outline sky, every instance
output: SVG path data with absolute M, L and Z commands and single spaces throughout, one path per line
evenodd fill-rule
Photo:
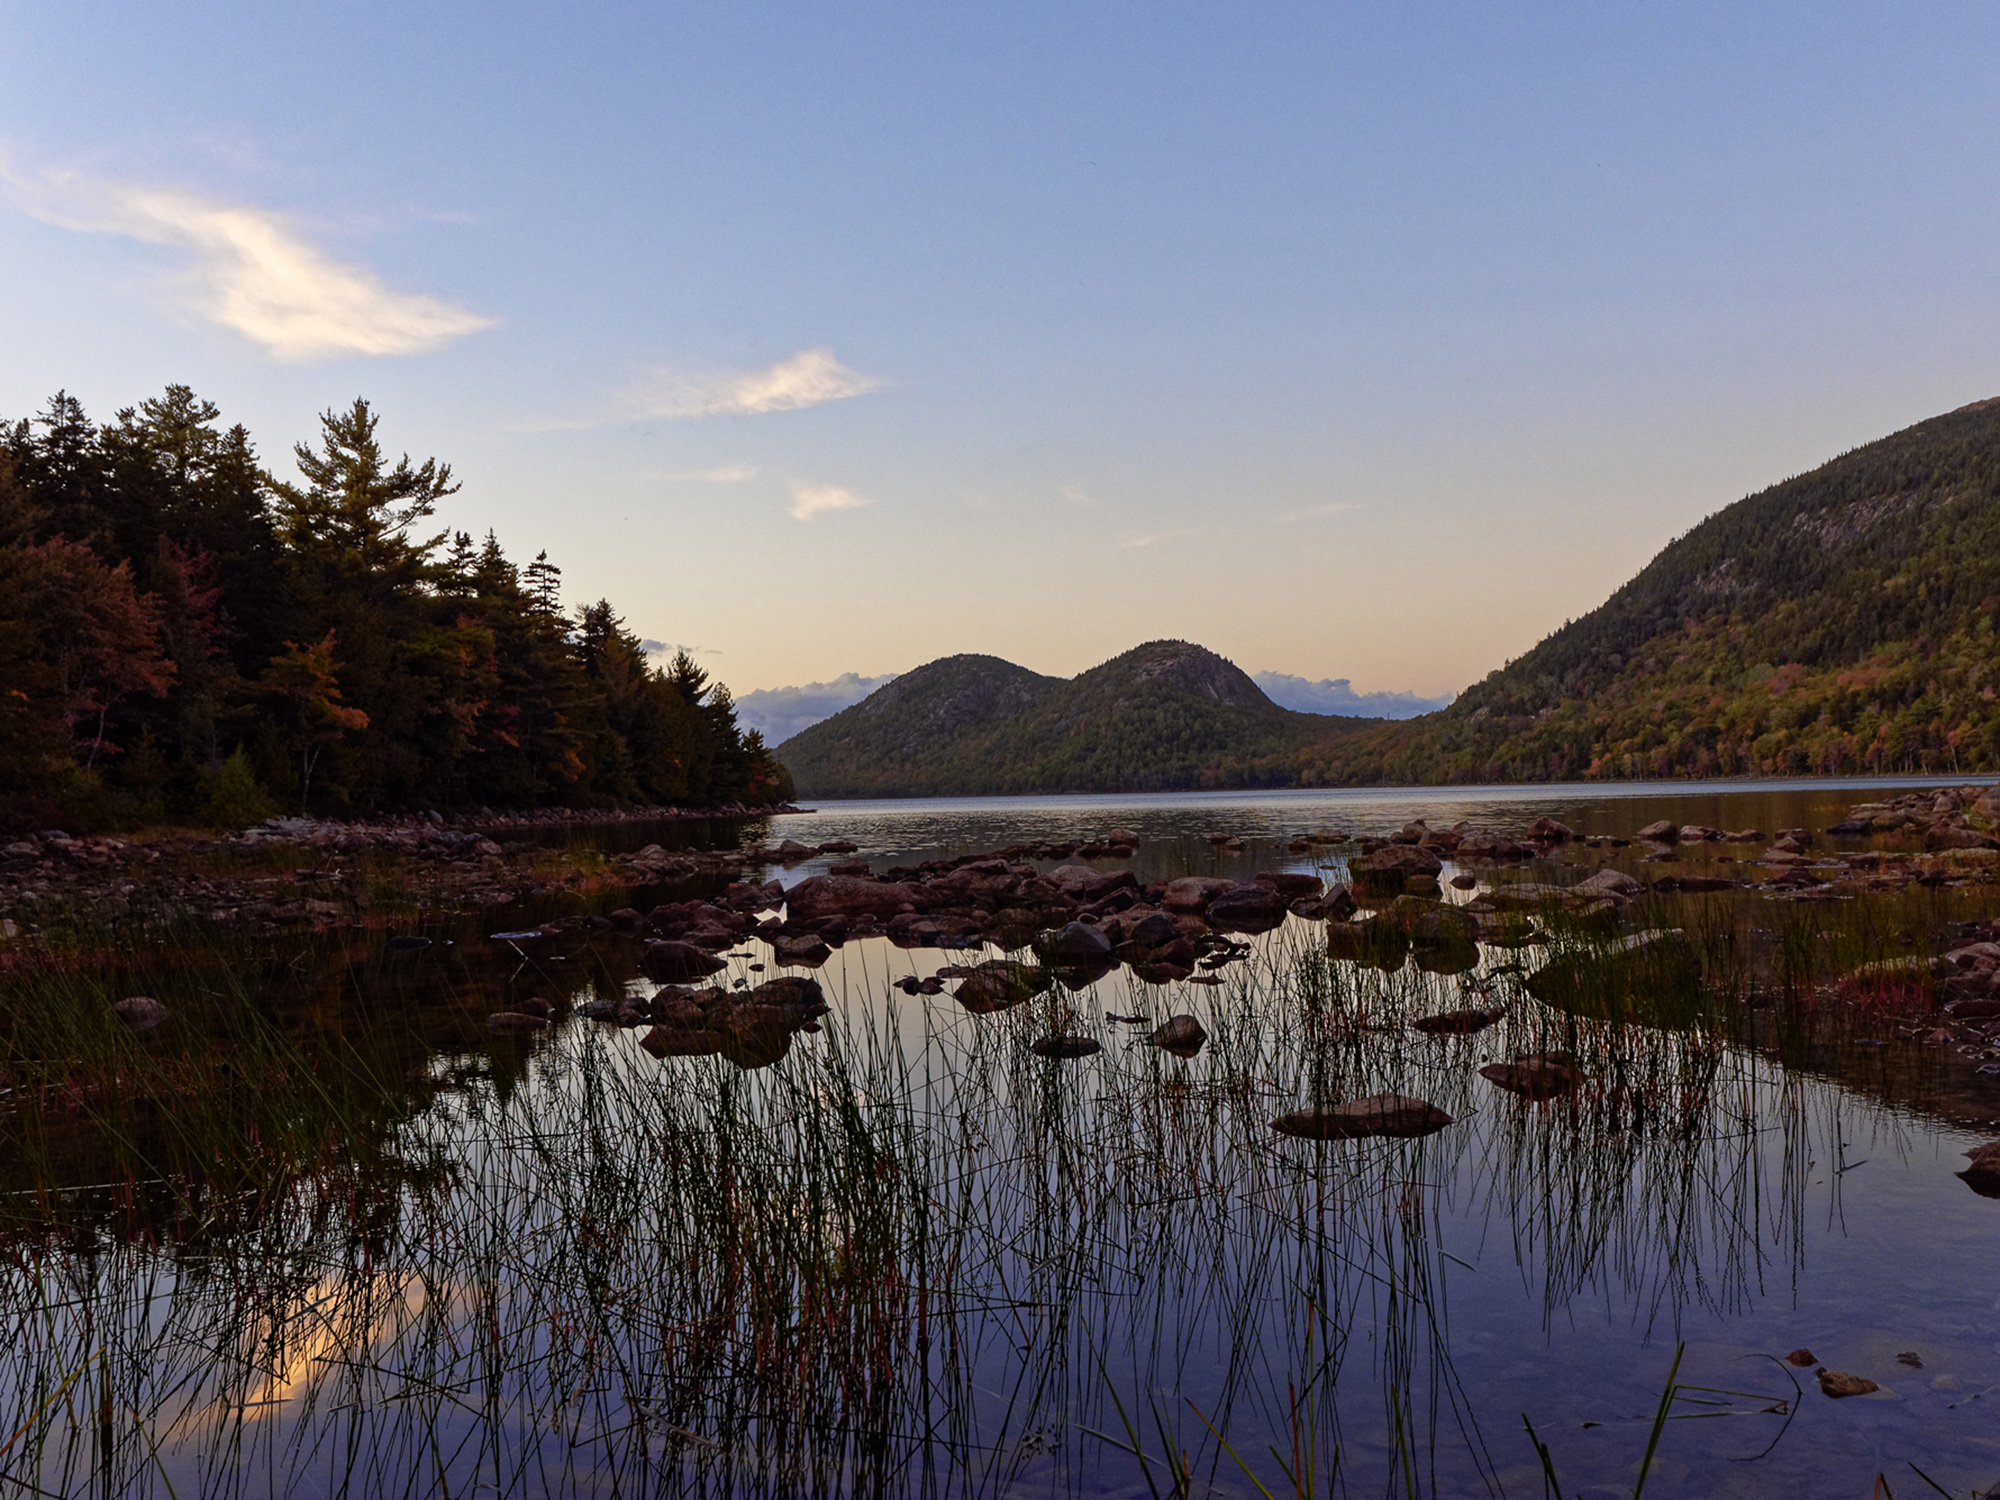
M 0 417 L 27 417 L 60 387 L 100 417 L 182 381 L 248 426 L 278 473 L 324 411 L 367 395 L 391 447 L 449 461 L 464 484 L 442 519 L 560 564 L 571 604 L 608 596 L 639 635 L 690 648 L 738 693 L 886 674 L 969 650 L 1066 677 L 1150 638 L 1194 639 L 1253 671 L 1433 697 L 1456 692 L 1600 601 L 1671 539 L 1728 502 L 1906 424 L 2000 391 L 2000 8 L 1989 4 L 1817 5 L 722 5 L 0 4 Z

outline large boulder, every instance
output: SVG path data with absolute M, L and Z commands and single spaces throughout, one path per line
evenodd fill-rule
M 1677 844 L 1680 838 L 1680 826 L 1667 819 L 1660 819 L 1638 830 L 1635 835 L 1637 839 L 1660 844 Z
M 1161 898 L 1161 906 L 1169 912 L 1193 914 L 1201 913 L 1215 896 L 1233 887 L 1235 883 L 1225 879 L 1195 876 L 1178 878 L 1168 884 Z
M 904 912 L 924 910 L 930 903 L 925 892 L 918 886 L 902 882 L 875 881 L 854 876 L 816 876 L 791 887 L 784 896 L 788 913 L 794 920 L 810 921 L 837 915 L 852 917 L 867 915 L 886 920 Z
M 1335 1105 L 1291 1112 L 1272 1121 L 1272 1129 L 1291 1136 L 1315 1139 L 1350 1139 L 1374 1137 L 1416 1137 L 1431 1134 L 1454 1123 L 1452 1116 L 1423 1100 L 1394 1093 L 1385 1093 Z
M 1160 948 L 1180 940 L 1182 936 L 1177 921 L 1163 912 L 1155 911 L 1139 917 L 1127 924 L 1124 940 L 1146 949 Z
M 1107 934 L 1099 927 L 1083 922 L 1070 922 L 1055 932 L 1044 945 L 1046 951 L 1058 964 L 1085 964 L 1110 960 L 1112 945 Z
M 1621 901 L 1628 901 L 1643 893 L 1645 887 L 1634 877 L 1618 870 L 1607 868 L 1598 871 L 1577 884 L 1573 889 L 1594 897 L 1607 897 Z
M 669 940 L 648 943 L 640 960 L 641 973 L 659 983 L 685 983 L 722 971 L 727 964 L 702 948 L 686 942 Z
M 1133 871 L 1101 872 L 1085 865 L 1071 864 L 1058 867 L 1044 877 L 1074 900 L 1085 903 L 1097 901 L 1119 889 L 1137 889 L 1138 883 Z
M 1475 829 L 1462 835 L 1453 855 L 1458 862 L 1520 860 L 1532 857 L 1535 851 L 1531 846 L 1489 830 Z
M 1381 894 L 1393 894 L 1402 891 L 1410 877 L 1420 875 L 1434 878 L 1442 872 L 1442 862 L 1434 852 L 1416 845 L 1390 844 L 1357 858 L 1350 865 L 1350 875 L 1356 889 Z
M 1271 888 L 1289 901 L 1305 897 L 1318 897 L 1323 889 L 1323 883 L 1320 877 L 1309 872 L 1293 871 L 1264 871 L 1255 876 L 1252 883 Z
M 1288 899 L 1275 888 L 1254 882 L 1246 882 L 1214 895 L 1206 910 L 1206 918 L 1211 926 L 1223 931 L 1260 932 L 1271 930 L 1283 922 L 1288 910 Z

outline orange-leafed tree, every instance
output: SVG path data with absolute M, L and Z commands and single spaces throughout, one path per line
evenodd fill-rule
M 177 675 L 175 664 L 160 649 L 161 612 L 157 601 L 137 588 L 128 562 L 107 566 L 89 546 L 59 537 L 18 549 L 15 560 L 19 581 L 59 691 L 63 722 L 69 729 L 76 757 L 89 769 L 104 752 L 118 750 L 106 737 L 106 722 L 115 707 L 136 693 L 164 697 Z
M 273 659 L 258 681 L 262 693 L 281 704 L 286 718 L 285 729 L 291 750 L 298 755 L 301 772 L 301 807 L 308 811 L 312 775 L 325 749 L 347 733 L 367 728 L 369 720 L 364 710 L 343 705 L 337 681 L 339 666 L 334 657 L 336 634 L 331 628 L 319 642 L 302 647 L 287 640 L 286 651 Z

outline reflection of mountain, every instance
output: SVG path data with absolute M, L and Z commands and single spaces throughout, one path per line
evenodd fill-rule
M 784 743 L 782 757 L 802 795 L 916 795 L 1091 791 L 1142 791 L 1289 784 L 1292 757 L 1300 748 L 1375 722 L 1296 713 L 1276 705 L 1240 668 L 1195 644 L 1150 642 L 1069 680 L 1041 676 L 991 656 L 945 657 L 904 675 L 866 700 Z

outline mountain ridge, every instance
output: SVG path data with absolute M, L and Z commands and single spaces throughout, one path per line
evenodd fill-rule
M 1235 664 L 1191 642 L 1154 640 L 1066 680 L 1041 676 L 995 657 L 968 655 L 941 658 L 905 674 L 854 706 L 791 737 L 777 751 L 804 796 L 913 795 L 1188 789 L 1196 786 L 1284 785 L 1291 756 L 1304 745 L 1377 721 L 1299 714 L 1274 704 Z
M 1397 721 L 1302 714 L 1282 708 L 1229 662 L 1187 642 L 1150 642 L 1070 680 L 1041 678 L 1015 711 L 941 744 L 910 737 L 898 771 L 870 770 L 858 743 L 834 750 L 850 708 L 779 747 L 805 795 L 830 795 L 865 784 L 881 795 L 1214 787 L 1457 783 L 1913 772 L 2000 770 L 2000 397 L 1981 399 L 1889 434 L 1725 506 L 1670 542 L 1599 607 L 1566 624 L 1435 712 Z

